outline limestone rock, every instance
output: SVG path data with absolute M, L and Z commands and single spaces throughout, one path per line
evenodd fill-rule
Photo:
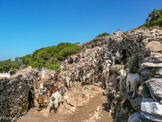
M 142 112 L 140 112 L 140 119 L 144 122 L 161 122 L 162 120 L 162 118 L 160 117 L 155 116 Z
M 152 41 L 146 45 L 146 49 L 151 50 L 149 51 L 157 52 L 162 51 L 162 44 L 158 41 Z
M 150 62 L 146 62 L 141 65 L 145 67 L 156 68 L 161 68 L 162 67 L 162 63 L 154 63 Z
M 149 69 L 144 69 L 141 73 L 142 76 L 145 77 L 150 77 L 154 76 L 154 73 Z
M 146 60 L 146 61 L 151 62 L 158 62 L 156 63 L 161 62 L 162 62 L 162 54 L 160 53 L 151 53 L 150 55 Z
M 136 98 L 134 99 L 130 99 L 131 104 L 133 109 L 139 112 L 140 112 L 141 104 L 142 99 L 140 98 Z
M 146 98 L 142 100 L 141 105 L 141 111 L 147 113 L 151 115 L 162 117 L 162 104 L 161 104 L 158 102 L 154 102 L 153 99 Z
M 140 114 L 136 112 L 134 113 L 129 117 L 128 122 L 142 122 L 140 119 Z
M 141 97 L 146 98 L 150 97 L 149 91 L 147 87 L 145 85 L 141 85 L 140 87 L 139 85 L 138 91 L 138 95 Z
M 154 99 L 158 98 L 158 99 L 162 100 L 162 78 L 153 78 L 151 79 L 147 81 L 146 80 L 146 85 L 149 89 L 150 93 L 153 98 Z
M 88 49 L 87 49 L 83 55 L 85 57 L 91 54 L 96 52 L 98 48 L 99 47 L 94 47 L 96 48 Z
M 155 74 L 160 75 L 162 75 L 162 68 L 159 68 L 155 70 Z
M 124 69 L 124 65 L 116 65 L 118 64 L 110 66 L 110 71 L 115 72 L 119 72 L 121 70 L 119 69 Z

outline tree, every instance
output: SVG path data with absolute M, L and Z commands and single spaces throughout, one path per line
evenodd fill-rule
M 162 9 L 158 10 L 154 9 L 148 16 L 146 19 L 146 23 L 145 23 L 141 26 L 139 27 L 150 27 L 157 26 L 162 27 Z
M 105 32 L 101 34 L 100 34 L 97 36 L 95 37 L 101 37 L 106 36 L 110 36 L 110 34 L 106 32 Z

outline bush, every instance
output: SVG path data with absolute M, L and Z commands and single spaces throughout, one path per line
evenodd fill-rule
M 97 36 L 95 37 L 101 37 L 106 36 L 110 36 L 110 34 L 105 32 L 105 33 L 100 34 Z
M 49 46 L 51 47 L 42 48 L 32 53 L 34 54 L 23 56 L 25 57 L 16 58 L 20 60 L 18 61 L 21 62 L 25 67 L 30 66 L 38 68 L 47 67 L 45 68 L 52 69 L 58 71 L 59 69 L 59 67 L 61 63 L 60 61 L 62 61 L 67 57 L 73 54 L 79 53 L 79 52 L 81 49 L 81 47 L 77 45 L 69 43 L 61 43 L 56 46 Z
M 69 56 L 73 54 L 79 53 L 79 52 L 81 49 L 81 47 L 75 44 L 67 43 L 61 43 L 56 46 L 52 46 L 44 48 L 42 48 L 33 52 L 33 54 L 25 55 L 27 56 L 19 57 L 15 58 L 15 61 L 11 61 L 10 59 L 5 61 L 0 61 L 0 72 L 7 72 L 12 69 L 14 71 L 20 67 L 21 66 L 28 67 L 26 66 L 31 66 L 36 68 L 40 68 L 45 67 L 49 69 L 52 69 L 56 71 L 59 71 L 59 69 L 61 62 L 62 61 Z
M 154 9 L 148 16 L 147 20 L 146 18 L 146 23 L 145 23 L 141 26 L 139 27 L 152 27 L 157 26 L 162 27 L 162 9 L 158 10 Z
M 14 72 L 16 72 L 16 68 L 17 70 L 21 65 L 21 63 L 20 62 L 12 61 L 10 60 L 12 59 L 7 59 L 9 60 L 1 61 L 0 62 L 0 72 L 2 73 L 9 72 L 7 71 L 12 70 Z

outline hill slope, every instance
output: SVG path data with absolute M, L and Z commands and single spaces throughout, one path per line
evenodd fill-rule
M 61 63 L 61 61 L 65 60 L 65 58 L 73 54 L 74 54 L 78 53 L 81 49 L 81 47 L 75 44 L 67 43 L 61 43 L 56 46 L 51 46 L 39 49 L 33 52 L 33 54 L 31 54 L 21 57 L 17 57 L 14 62 L 10 60 L 2 61 L 0 63 L 0 72 L 8 72 L 10 70 L 14 70 L 14 71 L 20 67 L 21 66 L 25 67 L 30 66 L 37 68 L 40 68 L 45 67 L 49 69 L 54 69 L 52 70 L 58 71 Z

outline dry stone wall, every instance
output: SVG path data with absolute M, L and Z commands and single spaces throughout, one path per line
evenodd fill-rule
M 28 110 L 29 100 L 28 101 L 29 90 L 30 86 L 32 86 L 38 73 L 36 70 L 32 70 L 31 68 L 26 68 L 26 69 L 19 71 L 16 75 L 11 77 L 12 78 L 6 79 L 1 79 L 0 82 L 0 120 L 2 121 L 6 121 L 6 122 L 10 121 L 14 121 L 14 119 L 18 118 L 24 115 L 25 115 Z
M 102 60 L 99 65 L 105 64 L 108 60 L 113 61 L 109 67 L 109 71 L 108 80 L 103 79 L 106 82 L 107 86 L 105 93 L 107 95 L 110 106 L 109 107 L 109 111 L 111 112 L 115 119 L 114 121 L 121 121 L 119 120 L 126 121 L 131 121 L 135 118 L 141 119 L 143 121 L 161 121 L 162 114 L 160 114 L 162 110 L 161 106 L 162 90 L 161 92 L 162 80 L 162 31 L 160 30 L 136 29 L 138 30 L 131 30 L 127 32 L 121 33 L 123 32 L 116 32 L 111 35 L 112 36 L 97 38 L 89 42 L 84 43 L 85 50 L 90 49 L 95 47 L 93 46 L 98 46 L 102 48 L 101 52 L 106 58 Z M 124 69 L 127 73 L 127 75 L 131 73 L 140 75 L 140 81 L 134 86 L 136 90 L 135 93 L 135 97 L 131 97 L 133 93 L 127 94 L 128 87 L 126 84 L 126 77 L 122 82 L 124 87 L 122 90 L 119 88 L 120 84 L 120 69 Z M 102 81 L 102 77 L 98 77 L 98 81 Z M 101 74 L 97 74 L 98 76 Z M 129 117 L 128 115 L 129 112 Z

